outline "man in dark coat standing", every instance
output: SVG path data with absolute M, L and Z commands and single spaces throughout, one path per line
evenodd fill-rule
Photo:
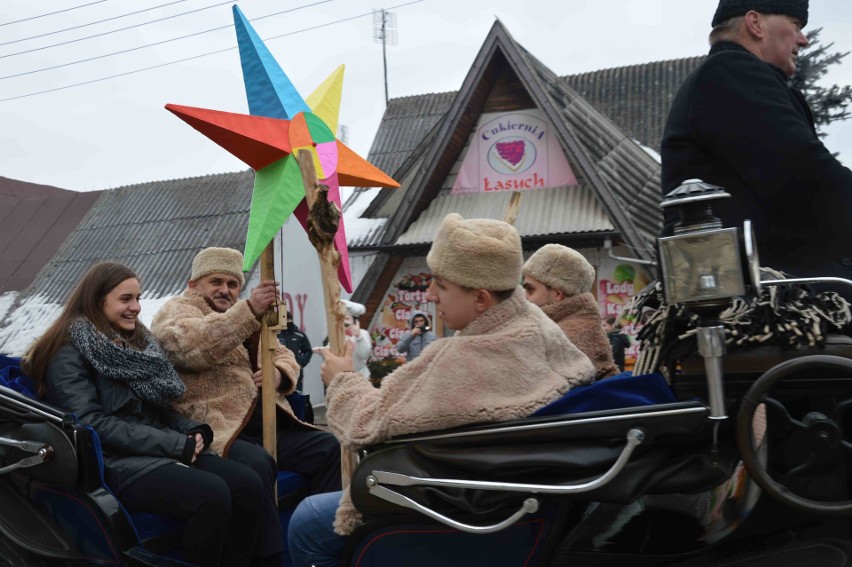
M 661 146 L 663 195 L 693 177 L 723 187 L 732 195 L 713 208 L 726 226 L 741 226 L 744 218 L 753 220 L 761 264 L 798 276 L 834 276 L 852 279 L 852 172 L 837 161 L 817 137 L 813 116 L 802 94 L 788 86 L 788 80 L 795 72 L 799 50 L 808 44 L 802 30 L 808 19 L 808 0 L 721 0 L 712 22 L 710 55 L 686 80 L 676 95 L 667 121 Z M 666 218 L 665 234 L 670 234 L 674 218 Z M 852 292 L 842 291 L 847 298 L 852 298 Z

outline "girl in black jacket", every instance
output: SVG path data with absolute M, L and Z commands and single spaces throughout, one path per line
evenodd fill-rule
M 105 481 L 128 510 L 151 512 L 186 520 L 183 539 L 186 560 L 205 566 L 250 564 L 261 517 L 257 512 L 264 498 L 260 478 L 249 467 L 205 451 L 214 437 L 210 426 L 183 417 L 171 410 L 171 401 L 181 396 L 186 388 L 145 326 L 138 320 L 140 289 L 138 278 L 130 269 L 118 263 L 106 262 L 93 266 L 80 281 L 67 302 L 60 317 L 33 346 L 24 359 L 24 370 L 35 379 L 40 393 L 50 403 L 76 415 L 80 423 L 90 425 L 99 436 L 103 450 Z

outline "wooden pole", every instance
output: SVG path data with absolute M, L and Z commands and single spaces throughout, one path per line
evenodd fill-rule
M 518 216 L 522 193 L 518 191 L 513 191 L 510 197 L 506 212 L 504 216 L 504 221 L 509 224 L 514 225 Z
M 333 240 L 318 246 L 316 242 L 312 242 L 316 248 L 319 256 L 323 289 L 323 295 L 326 314 L 329 343 L 332 352 L 339 356 L 343 355 L 345 351 L 345 346 L 344 322 L 345 312 L 340 303 L 340 292 L 337 273 L 340 262 L 340 254 L 334 249 Z M 311 153 L 307 151 L 300 151 L 298 157 L 309 211 L 313 209 L 319 194 L 319 185 L 317 180 Z
M 323 287 L 323 293 L 330 349 L 335 355 L 342 356 L 345 352 L 345 341 L 344 326 L 345 310 L 340 302 L 340 289 L 338 279 L 338 268 L 341 260 L 339 252 L 334 249 L 332 233 L 330 240 L 324 241 L 314 238 L 310 238 L 317 251 L 320 263 Z M 309 228 L 311 222 L 310 218 L 315 210 L 320 193 L 320 187 L 317 179 L 311 152 L 302 150 L 298 152 L 298 160 L 302 176 L 308 207 L 312 214 L 309 217 Z M 341 447 L 341 466 L 342 488 L 349 485 L 355 466 L 355 454 Z M 333 202 L 327 205 L 333 208 Z
M 278 323 L 277 297 L 276 302 L 261 319 L 261 330 L 260 341 L 262 381 L 261 397 L 263 424 L 263 446 L 277 462 L 276 398 L 274 356 L 278 345 L 276 330 Z M 275 280 L 274 269 L 274 243 L 270 242 L 263 252 L 260 259 L 260 280 Z

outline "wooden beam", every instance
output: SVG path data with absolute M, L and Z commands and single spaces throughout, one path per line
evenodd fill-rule
M 518 191 L 513 191 L 510 197 L 506 212 L 504 216 L 504 221 L 509 224 L 514 226 L 516 222 L 519 211 L 522 195 L 522 193 Z

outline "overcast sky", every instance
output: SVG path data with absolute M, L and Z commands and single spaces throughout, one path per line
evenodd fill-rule
M 242 170 L 243 164 L 162 108 L 167 102 L 235 112 L 248 112 L 229 3 L 211 0 L 1 0 L 0 13 L 0 176 L 76 190 L 113 188 L 129 184 Z M 386 48 L 391 97 L 458 90 L 496 16 L 522 45 L 559 75 L 703 54 L 707 51 L 706 37 L 716 0 L 391 0 L 384 4 L 364 0 L 239 0 L 240 7 L 303 96 L 307 96 L 338 64 L 346 64 L 340 122 L 348 127 L 348 144 L 366 157 L 384 109 L 381 45 L 373 41 L 373 9 L 383 7 L 395 14 L 397 43 Z M 835 42 L 836 51 L 852 51 L 852 0 L 819 0 L 812 2 L 808 28 L 823 27 L 822 42 Z M 852 164 L 852 121 L 830 127 L 826 143 L 845 163 Z M 852 84 L 852 55 L 826 78 L 827 83 Z

